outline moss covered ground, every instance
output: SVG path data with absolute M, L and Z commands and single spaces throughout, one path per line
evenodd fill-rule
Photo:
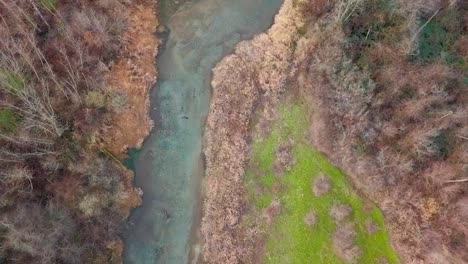
M 332 237 L 339 224 L 350 223 L 355 227 L 355 245 L 360 247 L 361 255 L 352 262 L 359 263 L 398 263 L 398 258 L 389 244 L 382 214 L 378 208 L 368 201 L 360 198 L 341 171 L 329 163 L 326 157 L 309 145 L 305 139 L 306 132 L 309 125 L 306 115 L 306 107 L 298 104 L 285 103 L 281 106 L 279 117 L 275 122 L 270 133 L 265 137 L 258 136 L 254 138 L 252 149 L 251 160 L 245 179 L 245 183 L 249 192 L 253 211 L 259 215 L 275 200 L 279 200 L 281 204 L 281 211 L 270 224 L 261 223 L 266 239 L 266 251 L 263 262 L 276 264 L 287 263 L 347 263 L 344 259 L 340 258 L 334 250 Z M 279 176 L 271 170 L 276 158 L 276 149 L 287 142 L 291 145 L 291 150 L 295 161 L 288 171 Z M 329 179 L 331 186 L 329 192 L 316 198 L 312 190 L 312 183 L 318 175 L 326 175 Z M 351 214 L 344 221 L 337 224 L 330 214 L 330 210 L 333 205 L 338 203 L 348 205 L 353 209 Z M 316 223 L 312 226 L 307 225 L 304 220 L 307 213 L 312 211 L 316 213 Z M 371 233 L 367 230 L 366 224 L 373 221 L 376 231 Z

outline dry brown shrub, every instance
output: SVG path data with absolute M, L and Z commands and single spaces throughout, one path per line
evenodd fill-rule
M 0 108 L 8 107 L 20 113 L 21 121 L 16 132 L 11 135 L 0 134 L 0 228 L 8 230 L 5 235 L 6 243 L 1 245 L 0 261 L 23 263 L 97 263 L 93 260 L 101 257 L 108 264 L 110 258 L 119 264 L 119 233 L 122 222 L 128 215 L 129 211 L 140 202 L 139 193 L 132 187 L 132 175 L 117 162 L 98 156 L 99 133 L 109 128 L 109 112 L 123 105 L 124 100 L 106 90 L 109 85 L 107 73 L 127 43 L 123 37 L 129 9 L 142 8 L 142 1 L 135 3 L 114 0 L 86 1 L 59 1 L 55 10 L 46 10 L 40 6 L 39 1 L 0 0 L 1 32 L 0 49 Z M 84 97 L 90 90 L 108 94 L 111 106 L 97 110 L 88 108 L 83 103 Z M 12 92 L 8 80 L 13 75 L 19 88 Z M 150 19 L 154 21 L 154 15 L 149 7 Z M 110 251 L 117 252 L 118 257 L 112 256 Z M 151 56 L 155 52 L 150 42 Z M 153 68 L 152 57 L 148 55 L 150 61 Z M 143 97 L 144 92 L 139 91 L 139 96 Z M 148 29 L 147 34 L 153 39 Z
M 322 15 L 325 12 L 330 8 L 331 4 L 332 3 L 328 0 L 297 0 L 297 5 L 299 5 L 302 11 L 305 18 L 310 19 L 313 17 Z
M 366 230 L 369 235 L 371 235 L 378 231 L 379 231 L 379 227 L 376 224 L 372 219 L 367 219 L 365 223 Z
M 309 226 L 314 226 L 316 224 L 317 220 L 317 216 L 315 212 L 313 211 L 311 211 L 307 213 L 304 218 L 304 223 Z
M 468 219 L 468 197 L 466 197 L 464 198 L 459 200 L 456 205 L 457 207 L 458 214 L 463 218 Z
M 356 235 L 354 228 L 350 223 L 339 226 L 333 235 L 332 240 L 334 250 L 339 257 L 347 261 L 355 264 L 357 260 L 362 253 L 362 251 L 359 247 L 355 245 Z
M 283 175 L 283 174 L 291 169 L 295 162 L 292 151 L 292 145 L 290 144 L 281 144 L 276 150 L 276 158 L 271 168 L 272 172 L 279 176 Z
M 468 55 L 468 36 L 464 35 L 466 36 L 461 36 L 457 41 L 455 45 L 456 49 L 457 49 L 457 53 L 458 53 L 466 58 Z
M 346 219 L 352 213 L 352 209 L 350 205 L 336 203 L 331 207 L 329 215 L 336 221 L 340 222 Z
M 271 203 L 264 211 L 264 216 L 269 224 L 270 223 L 271 223 L 277 215 L 279 215 L 281 211 L 282 205 L 281 207 L 281 203 L 279 200 L 275 200 L 271 202 Z
M 329 192 L 331 188 L 331 184 L 329 178 L 325 175 L 322 172 L 320 175 L 313 180 L 312 187 L 312 191 L 316 197 L 318 197 L 328 193 Z
M 5 240 L 3 250 L 12 250 L 22 253 L 17 256 L 21 259 L 27 259 L 27 255 L 34 258 L 35 263 L 41 263 L 46 264 L 64 261 L 68 263 L 80 263 L 80 254 L 82 250 L 80 247 L 73 243 L 73 236 L 76 226 L 67 211 L 54 205 L 50 204 L 45 208 L 35 203 L 27 204 L 17 204 L 15 209 L 2 216 L 0 225 L 8 231 L 4 237 Z
M 445 183 L 450 180 L 455 180 L 461 175 L 460 168 L 457 169 L 457 167 L 450 163 L 445 161 L 439 161 L 432 163 L 422 174 L 422 176 L 437 185 L 441 186 Z

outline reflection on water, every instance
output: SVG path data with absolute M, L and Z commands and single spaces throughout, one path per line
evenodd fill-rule
M 210 90 L 210 75 L 212 67 L 241 40 L 251 38 L 254 34 L 266 30 L 272 21 L 283 0 L 198 0 L 185 3 L 170 19 L 167 25 L 171 32 L 165 48 L 158 58 L 159 79 L 157 88 L 152 90 L 152 117 L 155 121 L 155 128 L 135 160 L 136 184 L 144 190 L 143 205 L 132 212 L 125 238 L 125 262 L 129 264 L 179 264 L 188 263 L 189 253 L 191 249 L 193 220 L 197 218 L 199 200 L 200 184 L 203 173 L 201 162 L 201 146 L 204 123 L 209 108 Z

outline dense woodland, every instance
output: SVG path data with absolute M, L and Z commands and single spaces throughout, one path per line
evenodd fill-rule
M 341 6 L 345 12 L 339 28 L 327 19 L 318 20 L 320 26 L 303 31 L 309 38 L 307 54 L 301 68 L 298 80 L 302 95 L 317 106 L 311 114 L 315 124 L 311 129 L 310 140 L 349 174 L 358 188 L 380 205 L 390 226 L 391 236 L 395 247 L 403 262 L 410 263 L 467 263 L 468 227 L 465 222 L 468 217 L 467 189 L 468 171 L 468 70 L 467 66 L 468 52 L 468 6 L 466 1 L 409 1 L 355 0 Z
M 88 1 L 62 0 L 0 0 L 0 116 L 0 263 L 116 263 L 120 261 L 122 248 L 119 236 L 130 207 L 135 207 L 139 199 L 131 187 L 131 176 L 117 159 L 102 145 L 101 131 L 109 125 L 112 115 L 126 107 L 126 95 L 109 89 L 107 75 L 114 61 L 119 57 L 123 42 L 122 35 L 127 25 L 127 8 L 131 1 L 110 0 Z

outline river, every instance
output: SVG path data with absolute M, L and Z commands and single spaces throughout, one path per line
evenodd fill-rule
M 196 242 L 195 230 L 199 227 L 201 190 L 203 174 L 202 140 L 205 120 L 209 109 L 211 70 L 222 57 L 230 53 L 239 41 L 252 38 L 256 34 L 264 31 L 272 24 L 274 16 L 280 7 L 282 0 L 194 0 L 183 3 L 175 12 L 168 8 L 170 14 L 160 14 L 170 32 L 165 46 L 161 50 L 157 60 L 157 65 L 159 74 L 157 86 L 151 91 L 151 116 L 155 123 L 155 127 L 134 161 L 136 177 L 135 184 L 143 190 L 143 205 L 132 212 L 124 238 L 125 245 L 124 258 L 126 264 L 179 264 L 195 262 L 189 258 Z

